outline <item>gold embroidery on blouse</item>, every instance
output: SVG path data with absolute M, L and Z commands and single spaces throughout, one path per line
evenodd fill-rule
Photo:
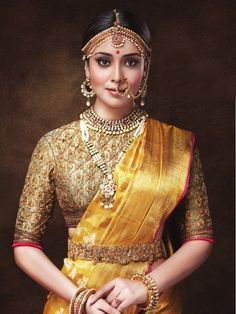
M 184 199 L 184 210 L 178 216 L 178 222 L 181 234 L 181 237 L 183 241 L 191 239 L 206 238 L 213 238 L 212 222 L 209 209 L 208 202 L 208 198 L 205 184 L 204 179 L 202 167 L 199 156 L 199 152 L 197 148 L 195 148 L 194 152 L 189 185 L 188 190 Z
M 156 240 L 151 243 L 135 244 L 127 246 L 111 246 L 93 245 L 85 243 L 79 243 L 77 244 L 68 239 L 68 257 L 74 260 L 78 258 L 85 260 L 91 260 L 95 262 L 101 262 L 116 263 L 124 265 L 133 262 L 144 262 L 146 261 L 150 263 L 154 262 L 158 258 L 165 257 L 162 240 Z
M 49 144 L 45 138 L 43 137 L 38 143 L 33 153 L 30 165 L 27 174 L 24 187 L 20 201 L 20 207 L 17 214 L 14 239 L 17 241 L 27 241 L 39 243 L 52 214 L 52 211 L 55 199 L 55 189 L 53 177 L 54 167 L 55 166 L 53 156 Z

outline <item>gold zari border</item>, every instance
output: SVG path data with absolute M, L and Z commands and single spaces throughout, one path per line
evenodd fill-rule
M 166 257 L 164 252 L 162 240 L 156 240 L 152 243 L 134 244 L 127 246 L 105 246 L 93 245 L 84 243 L 80 243 L 76 244 L 70 239 L 68 239 L 68 257 L 74 260 L 78 259 L 87 260 L 91 260 L 95 262 L 100 262 L 117 263 L 123 265 L 129 264 L 131 262 L 146 262 L 153 263 L 157 258 Z

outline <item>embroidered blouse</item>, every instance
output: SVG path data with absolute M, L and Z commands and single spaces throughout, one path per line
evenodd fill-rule
M 53 213 L 53 208 L 56 201 L 60 204 L 65 221 L 66 227 L 76 227 L 83 213 L 90 202 L 97 192 L 103 175 L 94 163 L 84 143 L 81 138 L 81 132 L 78 120 L 48 133 L 39 140 L 32 155 L 18 209 L 14 237 L 14 242 L 19 242 L 34 243 L 36 247 L 40 247 L 43 235 Z M 208 205 L 208 201 L 198 149 L 195 147 L 191 167 L 189 187 L 183 200 L 184 206 L 178 217 L 178 228 L 182 241 L 187 241 L 200 238 L 213 241 L 212 222 Z M 110 168 L 114 167 L 116 159 L 123 146 L 130 138 L 135 130 L 125 133 L 117 135 L 110 135 L 89 130 L 91 140 L 98 149 L 102 157 Z

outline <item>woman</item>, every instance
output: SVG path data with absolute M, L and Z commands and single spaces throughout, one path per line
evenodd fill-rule
M 85 31 L 82 42 L 83 59 L 85 63 L 86 80 L 81 87 L 82 92 L 87 98 L 87 104 L 90 108 L 81 113 L 80 120 L 50 132 L 41 138 L 34 151 L 28 171 L 17 217 L 13 247 L 17 265 L 36 281 L 51 292 L 45 305 L 43 313 L 136 313 L 142 311 L 146 313 L 181 313 L 181 301 L 175 289 L 174 285 L 190 274 L 204 262 L 210 253 L 213 241 L 211 218 L 209 212 L 206 193 L 198 151 L 194 144 L 194 137 L 191 132 L 179 129 L 149 118 L 146 112 L 137 105 L 137 98 L 144 105 L 151 55 L 151 44 L 150 35 L 147 25 L 130 12 L 114 10 L 99 15 Z M 56 268 L 42 251 L 41 239 L 52 213 L 53 205 L 56 199 L 62 209 L 69 235 L 68 248 L 68 256 L 61 271 Z M 183 243 L 174 254 L 167 227 L 167 218 L 177 216 L 177 227 Z M 95 104 L 91 107 L 90 100 L 95 94 Z M 184 204 L 184 209 L 180 210 L 177 206 L 180 202 Z

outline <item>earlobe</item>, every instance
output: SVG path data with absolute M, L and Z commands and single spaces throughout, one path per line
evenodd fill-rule
M 88 62 L 85 62 L 85 67 L 84 65 L 85 73 L 87 78 L 90 78 L 89 71 L 89 69 Z

